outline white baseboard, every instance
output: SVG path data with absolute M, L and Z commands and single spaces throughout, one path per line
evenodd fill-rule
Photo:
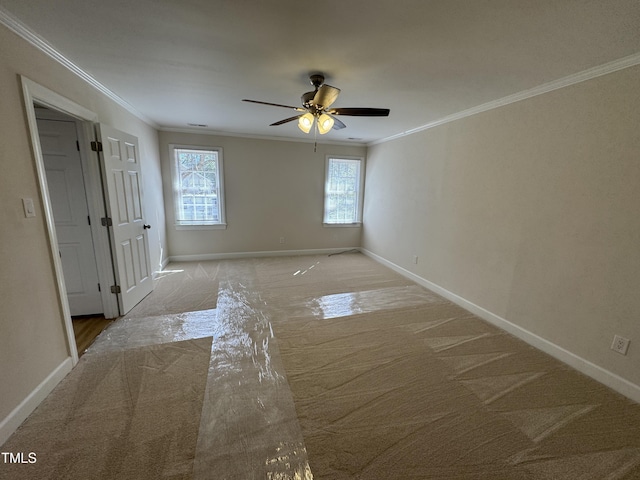
M 163 260 L 162 260 L 159 266 L 159 270 L 153 272 L 152 276 L 154 280 L 155 280 L 158 275 L 163 271 L 169 263 L 170 261 L 170 257 L 167 257 Z
M 393 263 L 378 255 L 363 248 L 359 248 L 361 252 L 380 263 L 390 268 L 405 277 L 451 301 L 488 322 L 524 341 L 530 345 L 550 355 L 580 372 L 588 376 L 640 404 L 640 386 L 633 383 L 549 341 L 473 303 L 456 294 L 413 273 L 408 270 Z
M 5 418 L 0 422 L 0 445 L 4 444 L 15 431 L 22 423 L 38 406 L 49 394 L 62 379 L 71 371 L 73 364 L 72 358 L 68 357 L 45 378 L 16 408 Z
M 181 255 L 170 256 L 168 261 L 173 262 L 196 261 L 221 260 L 265 257 L 286 256 L 304 256 L 313 255 L 334 254 L 346 251 L 355 250 L 361 251 L 359 247 L 345 247 L 341 248 L 319 249 L 289 250 L 267 251 L 245 252 L 238 252 L 211 254 Z

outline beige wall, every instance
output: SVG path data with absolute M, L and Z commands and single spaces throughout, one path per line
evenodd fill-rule
M 2 96 L 0 106 L 0 235 L 0 423 L 16 407 L 57 367 L 69 356 L 64 339 L 64 326 L 49 247 L 42 203 L 40 199 L 34 159 L 32 152 L 19 75 L 23 75 L 55 92 L 96 113 L 101 121 L 139 137 L 147 204 L 146 213 L 148 221 L 153 224 L 150 248 L 154 269 L 160 264 L 161 253 L 165 248 L 164 217 L 158 149 L 157 132 L 5 28 L 0 25 L 0 90 Z M 25 196 L 35 200 L 37 217 L 25 219 L 21 200 Z
M 640 67 L 634 67 L 375 146 L 368 151 L 363 239 L 363 247 L 391 262 L 631 382 L 640 386 L 640 139 Z M 614 333 L 632 339 L 628 355 L 624 357 L 609 350 Z M 414 254 L 419 257 L 417 266 L 411 261 Z
M 322 227 L 325 158 L 327 154 L 366 156 L 366 147 L 319 145 L 315 154 L 313 144 L 307 143 L 166 132 L 160 132 L 160 153 L 162 160 L 167 221 L 167 234 L 171 256 L 217 254 L 359 247 L 362 229 L 345 227 Z M 169 144 L 223 147 L 227 230 L 176 230 L 174 226 L 174 213 L 169 156 Z M 285 244 L 279 244 L 280 237 L 285 237 Z

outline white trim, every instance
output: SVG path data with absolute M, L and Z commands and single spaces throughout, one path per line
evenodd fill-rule
M 217 224 L 197 224 L 191 225 L 175 224 L 174 226 L 176 230 L 212 230 L 227 229 L 227 223 L 219 223 Z
M 120 97 L 99 82 L 97 80 L 67 58 L 44 39 L 0 6 L 0 23 L 5 25 L 9 29 L 30 44 L 79 77 L 94 88 L 141 120 L 158 130 L 158 125 Z
M 45 96 L 41 86 L 21 76 L 26 112 L 36 168 L 39 188 L 45 214 L 45 221 L 49 243 L 50 254 L 53 260 L 53 264 L 61 310 L 65 328 L 65 338 L 68 351 L 74 366 L 78 360 L 78 355 L 64 279 L 63 269 L 57 246 L 58 244 L 54 221 L 53 209 L 48 191 L 48 185 L 37 125 L 37 121 L 33 104 L 41 96 Z
M 589 80 L 640 64 L 640 53 L 632 55 L 561 78 L 524 91 L 482 104 L 463 111 L 452 114 L 418 127 L 381 139 L 368 143 L 367 146 L 371 146 L 383 143 L 436 127 L 448 123 L 523 100 L 544 94 L 559 89 Z
M 32 100 L 28 104 L 33 111 L 32 105 L 35 102 L 65 113 L 75 118 L 93 122 L 97 122 L 98 118 L 97 114 L 89 110 L 61 95 L 35 82 L 24 76 L 21 76 L 23 91 L 28 93 Z
M 392 269 L 401 275 L 438 294 L 501 329 L 524 341 L 528 344 L 550 355 L 569 366 L 633 400 L 640 403 L 640 386 L 633 383 L 537 335 L 483 308 L 446 289 L 419 276 L 402 267 L 395 264 L 378 255 L 363 248 L 359 248 L 361 252 L 380 263 Z
M 15 408 L 0 422 L 0 445 L 4 444 L 22 423 L 38 406 L 51 392 L 56 386 L 72 369 L 74 363 L 72 357 L 68 357 L 59 365 Z
M 181 255 L 169 256 L 169 262 L 176 262 L 203 261 L 218 260 L 224 260 L 248 258 L 274 257 L 285 256 L 293 256 L 328 255 L 340 253 L 353 250 L 360 250 L 359 247 L 345 247 L 343 248 L 315 249 L 293 250 L 267 251 L 241 252 L 237 252 L 210 254 Z
M 323 227 L 330 228 L 339 228 L 343 227 L 352 228 L 361 228 L 362 226 L 362 222 L 360 221 L 361 222 L 347 223 L 323 223 Z

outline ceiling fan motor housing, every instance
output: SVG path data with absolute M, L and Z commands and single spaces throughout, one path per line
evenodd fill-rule
M 316 90 L 321 86 L 323 85 L 325 79 L 324 75 L 320 74 L 314 74 L 310 75 L 310 83 L 314 86 Z
M 314 105 L 313 100 L 318 90 L 324 83 L 325 78 L 323 74 L 317 73 L 315 74 L 311 74 L 309 78 L 311 85 L 313 85 L 315 89 L 314 91 L 306 92 L 301 96 L 301 100 L 304 107 L 308 109 L 313 109 Z

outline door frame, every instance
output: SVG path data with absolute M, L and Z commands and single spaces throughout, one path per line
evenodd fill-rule
M 27 118 L 37 173 L 39 191 L 43 205 L 47 233 L 51 255 L 65 328 L 67 348 L 74 365 L 79 361 L 64 279 L 61 260 L 58 254 L 58 246 L 52 207 L 49 195 L 45 169 L 36 120 L 34 102 L 72 117 L 76 121 L 87 199 L 97 265 L 105 318 L 115 318 L 120 314 L 117 295 L 111 293 L 110 286 L 116 284 L 108 229 L 101 226 L 100 219 L 106 217 L 105 200 L 102 183 L 100 162 L 97 155 L 91 149 L 91 142 L 95 137 L 95 125 L 98 121 L 97 114 L 21 75 L 21 80 Z

